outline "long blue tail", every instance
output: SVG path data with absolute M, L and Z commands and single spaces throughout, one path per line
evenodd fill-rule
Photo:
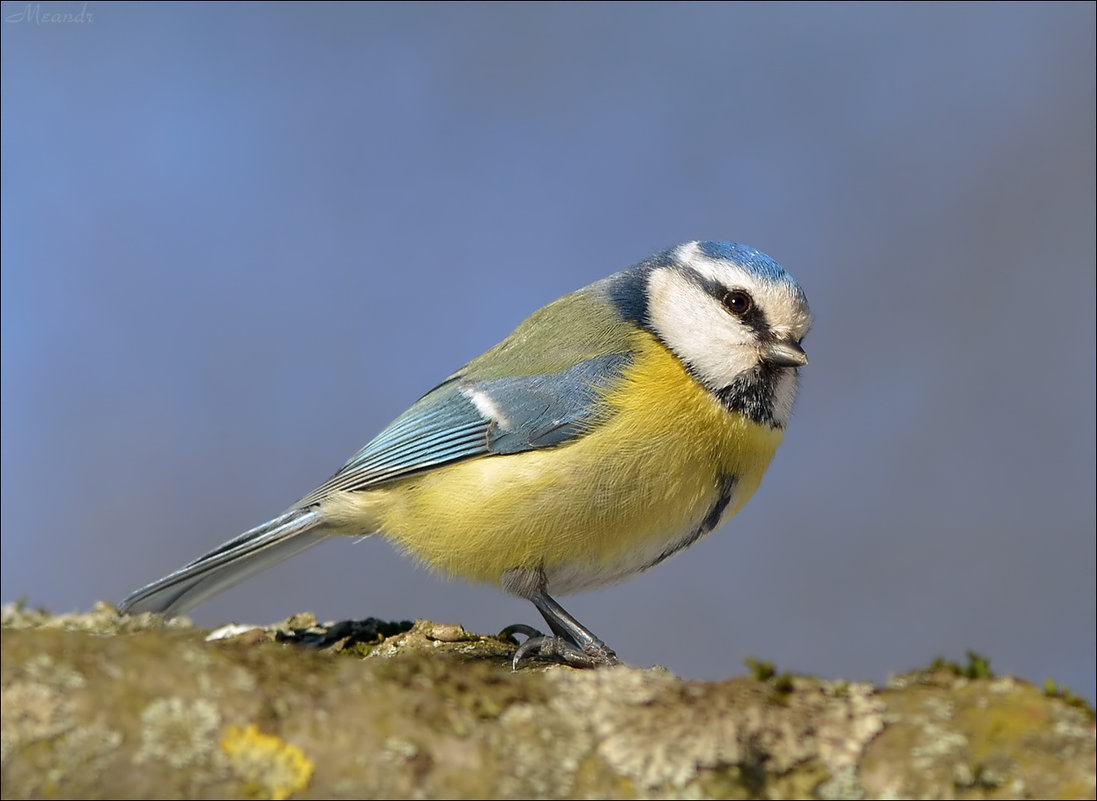
M 156 612 L 169 616 L 181 614 L 205 600 L 245 579 L 301 552 L 325 539 L 326 535 L 316 530 L 322 522 L 322 516 L 316 508 L 291 511 L 240 535 L 178 570 L 134 592 L 123 601 L 119 608 L 122 613 Z

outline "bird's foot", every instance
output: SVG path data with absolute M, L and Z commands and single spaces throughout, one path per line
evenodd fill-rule
M 618 665 L 619 661 L 615 653 L 599 640 L 595 640 L 586 647 L 581 647 L 565 637 L 546 635 L 533 627 L 523 624 L 515 624 L 505 628 L 498 636 L 508 640 L 515 634 L 524 635 L 527 639 L 516 649 L 512 662 L 513 669 L 517 669 L 525 657 L 537 657 L 558 661 L 574 667 L 587 668 Z

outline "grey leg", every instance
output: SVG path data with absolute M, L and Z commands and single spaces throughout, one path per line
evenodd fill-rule
M 601 640 L 579 622 L 542 589 L 537 589 L 527 596 L 544 618 L 554 636 L 547 636 L 528 626 L 519 624 L 507 627 L 500 635 L 522 634 L 528 637 L 515 652 L 512 664 L 516 670 L 524 657 L 536 655 L 543 658 L 556 659 L 576 667 L 594 667 L 619 664 L 616 654 Z

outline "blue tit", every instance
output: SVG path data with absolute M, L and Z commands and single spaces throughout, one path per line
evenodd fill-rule
M 136 591 L 121 604 L 121 611 L 178 614 L 249 576 L 335 535 L 381 535 L 432 569 L 448 576 L 489 583 L 534 603 L 552 634 L 521 625 L 506 630 L 527 637 L 514 656 L 515 667 L 525 655 L 539 655 L 582 666 L 617 663 L 616 654 L 551 597 L 612 584 L 651 568 L 708 535 L 732 517 L 754 493 L 783 436 L 796 394 L 799 368 L 808 363 L 801 343 L 812 322 L 805 294 L 797 283 L 772 257 L 732 242 L 690 242 L 665 251 L 544 306 L 526 319 L 504 340 L 451 375 L 410 407 L 325 482 L 278 517 L 227 542 L 175 572 Z

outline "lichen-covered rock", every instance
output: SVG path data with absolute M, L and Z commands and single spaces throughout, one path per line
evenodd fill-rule
M 719 682 L 686 682 L 663 670 L 621 667 L 586 671 L 551 665 L 510 669 L 511 643 L 437 623 L 393 624 L 362 620 L 323 625 L 303 615 L 271 628 L 234 627 L 211 632 L 149 616 L 123 618 L 105 604 L 85 615 L 57 616 L 6 606 L 3 615 L 1 786 L 4 798 L 49 797 L 327 798 L 340 797 L 501 798 L 1095 797 L 1093 714 L 1021 681 L 942 667 L 907 676 L 887 689 L 755 671 L 756 675 Z

